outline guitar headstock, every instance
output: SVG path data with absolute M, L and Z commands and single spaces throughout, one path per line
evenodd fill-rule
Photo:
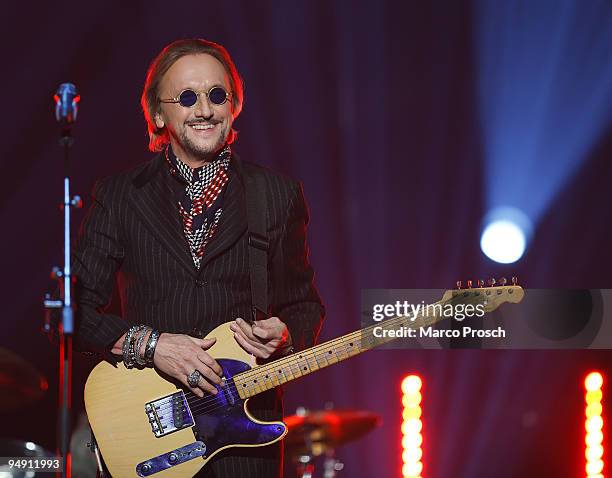
M 507 302 L 516 303 L 521 302 L 524 296 L 524 291 L 522 287 L 518 285 L 517 277 L 513 277 L 509 285 L 506 278 L 502 278 L 498 280 L 492 278 L 488 280 L 486 284 L 481 280 L 476 281 L 477 287 L 473 287 L 473 281 L 467 280 L 465 288 L 462 281 L 457 281 L 457 288 L 452 290 L 447 290 L 444 294 L 441 302 L 446 303 L 482 304 L 483 308 L 485 312 L 491 312 L 497 309 L 501 305 Z

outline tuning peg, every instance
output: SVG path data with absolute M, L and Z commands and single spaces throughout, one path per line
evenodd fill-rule
M 496 283 L 496 279 L 492 277 L 490 277 L 487 281 L 488 286 L 493 287 Z
M 467 282 L 467 287 L 465 287 L 471 289 L 473 286 L 473 282 L 474 281 L 470 280 L 465 281 Z
M 507 279 L 504 277 L 503 277 L 498 280 L 500 281 L 498 281 L 501 286 L 505 286 L 507 283 Z
M 456 281 L 456 288 L 458 289 L 462 289 L 462 281 Z
M 480 288 L 484 288 L 485 284 L 484 280 L 479 279 L 478 281 L 477 279 L 477 287 Z
M 513 276 L 511 280 L 513 286 L 517 286 L 518 284 L 518 277 L 514 276 Z

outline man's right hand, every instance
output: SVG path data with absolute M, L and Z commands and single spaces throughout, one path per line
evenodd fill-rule
M 216 338 L 200 339 L 181 334 L 163 333 L 159 337 L 154 356 L 154 365 L 162 372 L 178 380 L 200 397 L 204 397 L 204 391 L 214 394 L 218 391 L 212 384 L 220 384 L 223 372 L 220 366 L 206 351 L 216 342 Z M 201 376 L 197 387 L 193 388 L 188 384 L 187 377 L 197 369 Z

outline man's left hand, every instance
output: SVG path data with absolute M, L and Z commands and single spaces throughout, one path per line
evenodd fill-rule
M 292 344 L 292 339 L 287 328 L 286 324 L 277 317 L 270 317 L 268 319 L 257 321 L 252 325 L 239 318 L 229 326 L 234 333 L 234 337 L 242 348 L 253 355 L 258 358 L 266 359 L 273 355 L 278 353 L 282 355 L 284 351 L 288 351 Z

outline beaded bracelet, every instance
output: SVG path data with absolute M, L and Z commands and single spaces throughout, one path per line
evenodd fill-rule
M 156 346 L 160 335 L 159 331 L 145 325 L 131 326 L 125 335 L 125 339 L 122 347 L 123 361 L 126 368 L 132 368 L 136 365 L 145 366 L 152 364 Z M 146 343 L 144 353 L 140 353 L 145 337 L 149 331 L 152 331 Z
M 136 343 L 138 336 L 147 326 L 141 325 L 139 326 L 134 326 L 129 330 L 133 332 L 129 337 L 125 336 L 127 341 L 129 339 L 128 347 L 128 351 L 127 362 L 124 356 L 124 362 L 127 368 L 132 368 L 137 364 L 136 349 Z
M 135 358 L 134 354 L 135 346 L 135 341 L 136 335 L 140 329 L 140 327 L 136 325 L 135 329 L 130 337 L 129 343 L 128 346 L 128 358 L 127 360 L 128 364 L 126 365 L 128 368 L 132 368 L 135 364 Z
M 132 326 L 126 333 L 122 349 L 123 361 L 126 368 L 131 368 L 134 364 L 130 359 L 130 344 L 132 343 L 132 339 L 134 334 L 138 328 L 138 326 Z

